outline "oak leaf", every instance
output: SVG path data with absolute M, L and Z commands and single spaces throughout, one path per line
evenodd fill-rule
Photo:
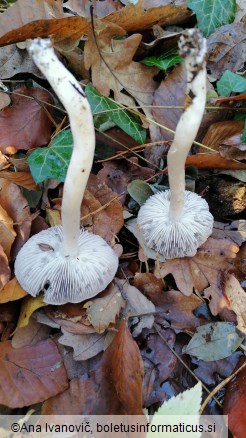
M 228 300 L 223 292 L 222 283 L 222 274 L 234 269 L 234 260 L 239 249 L 237 245 L 226 239 L 222 239 L 216 240 L 210 237 L 198 250 L 196 255 L 192 257 L 179 258 L 166 261 L 160 264 L 160 268 L 155 268 L 155 275 L 159 278 L 164 277 L 169 274 L 172 274 L 179 289 L 184 295 L 188 296 L 192 294 L 193 288 L 199 293 L 204 292 L 204 295 L 210 300 L 209 304 L 212 314 L 215 315 L 223 311 L 224 308 L 228 308 Z

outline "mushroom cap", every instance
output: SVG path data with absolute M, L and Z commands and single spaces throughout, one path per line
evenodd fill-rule
M 81 230 L 78 244 L 78 257 L 72 258 L 63 256 L 63 231 L 62 226 L 56 226 L 40 232 L 29 239 L 18 253 L 15 264 L 15 273 L 16 277 L 23 289 L 31 295 L 35 297 L 40 291 L 44 290 L 44 301 L 49 304 L 61 305 L 68 302 L 75 303 L 81 302 L 95 296 L 99 293 L 104 290 L 114 277 L 118 267 L 118 257 L 111 247 L 99 236 L 95 235 L 84 230 Z
M 197 248 L 205 242 L 212 232 L 213 224 L 213 217 L 209 211 L 207 202 L 196 193 L 185 191 L 184 207 L 182 216 L 178 221 L 173 221 L 169 218 L 170 190 L 166 190 L 149 197 L 145 204 L 140 208 L 137 220 L 140 235 L 146 245 L 165 257 L 165 259 L 170 259 L 188 256 L 193 256 L 197 253 Z

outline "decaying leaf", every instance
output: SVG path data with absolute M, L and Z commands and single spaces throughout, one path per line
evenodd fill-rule
M 86 360 L 97 355 L 99 353 L 104 350 L 105 346 L 105 334 L 100 334 L 96 333 L 75 335 L 76 334 L 69 333 L 62 330 L 63 334 L 59 339 L 60 344 L 72 347 L 74 352 L 73 356 L 74 360 L 80 361 L 81 360 Z
M 28 406 L 34 403 L 38 403 L 67 389 L 67 381 L 65 369 L 63 365 L 55 343 L 49 339 L 30 347 L 26 347 L 19 349 L 14 349 L 11 345 L 11 341 L 2 342 L 0 353 L 0 378 L 1 382 L 0 395 L 0 404 L 6 406 L 13 408 Z
M 192 338 L 188 344 L 183 350 L 182 352 L 190 355 L 195 356 L 199 359 L 206 361 L 213 361 L 217 360 L 222 359 L 231 355 L 239 346 L 242 342 L 243 338 L 240 338 L 236 332 L 235 327 L 232 323 L 224 322 L 218 322 L 210 323 L 197 328 L 197 332 Z
M 43 295 L 39 295 L 35 297 L 28 295 L 23 300 L 21 309 L 17 325 L 17 328 L 22 328 L 28 325 L 29 320 L 32 314 L 38 309 L 47 305 L 43 300 Z
M 124 281 L 123 287 L 124 291 L 124 295 L 127 300 L 127 304 L 124 311 L 126 316 L 133 316 L 135 317 L 130 319 L 130 323 L 133 327 L 133 331 L 132 333 L 134 337 L 138 336 L 142 332 L 143 328 L 147 328 L 151 329 L 153 325 L 154 321 L 154 317 L 156 310 L 154 304 L 139 291 L 135 286 L 131 286 L 129 283 Z
M 110 323 L 115 323 L 116 318 L 119 314 L 121 309 L 125 306 L 125 302 L 121 294 L 119 289 L 116 284 L 110 284 L 104 293 L 99 297 L 87 302 L 84 306 L 87 310 L 86 310 L 88 318 L 90 322 L 95 329 L 97 333 L 103 333 L 108 327 Z
M 188 257 L 181 259 L 168 260 L 155 269 L 155 274 L 157 278 L 164 277 L 171 272 L 180 291 L 185 295 L 189 296 L 193 293 L 193 288 L 199 293 L 203 292 L 206 297 L 210 299 L 209 305 L 212 314 L 216 315 L 228 307 L 228 301 L 223 292 L 221 282 L 223 273 L 230 271 L 233 267 L 234 259 L 239 249 L 237 245 L 232 243 L 230 240 L 222 239 L 217 240 L 209 238 L 198 250 L 196 255 L 192 258 Z
M 194 371 L 196 375 L 201 381 L 207 385 L 215 385 L 220 382 L 222 377 L 226 378 L 231 375 L 234 369 L 243 353 L 239 351 L 236 351 L 229 356 L 229 357 L 215 361 L 209 362 L 205 362 L 202 360 L 198 360 L 192 357 L 192 363 L 198 366 Z
M 13 227 L 13 221 L 4 208 L 0 205 L 0 239 L 1 245 L 8 258 L 10 257 L 10 253 L 12 245 L 15 239 L 16 233 Z
M 237 279 L 233 275 L 227 274 L 225 281 L 225 291 L 226 295 L 229 299 L 232 310 L 236 313 L 237 319 L 237 328 L 245 337 L 246 333 L 246 293 L 242 287 Z
M 23 348 L 23 347 L 35 345 L 41 341 L 48 339 L 50 331 L 50 327 L 47 326 L 38 322 L 32 318 L 30 318 L 27 326 L 20 328 L 17 329 L 14 334 L 11 341 L 13 348 Z
M 26 150 L 32 148 L 44 145 L 50 140 L 52 124 L 41 104 L 39 101 L 47 102 L 53 104 L 53 99 L 49 92 L 43 89 L 37 88 L 23 88 L 15 89 L 15 94 L 12 94 L 12 105 L 3 109 L 0 114 L 0 148 L 2 152 L 7 153 L 13 148 L 16 150 L 22 149 Z

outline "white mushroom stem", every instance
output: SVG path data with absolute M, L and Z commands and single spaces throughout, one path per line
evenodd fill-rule
M 69 117 L 71 129 L 74 141 L 72 157 L 68 169 L 64 186 L 62 205 L 63 245 L 64 256 L 70 258 L 76 257 L 78 252 L 78 245 L 80 229 L 80 212 L 81 204 L 93 161 L 95 145 L 95 133 L 92 112 L 85 93 L 75 78 L 64 66 L 57 57 L 53 48 L 50 40 L 35 39 L 30 45 L 29 50 L 35 63 L 47 79 L 61 101 L 67 111 Z
M 202 120 L 206 102 L 206 41 L 202 36 L 198 29 L 190 29 L 181 37 L 179 45 L 182 55 L 185 56 L 185 62 L 188 82 L 187 91 L 187 95 L 191 100 L 181 117 L 176 128 L 174 139 L 167 156 L 169 183 L 171 195 L 170 200 L 169 218 L 173 221 L 179 221 L 182 215 L 184 206 L 185 190 L 185 162 L 193 142 L 196 136 Z

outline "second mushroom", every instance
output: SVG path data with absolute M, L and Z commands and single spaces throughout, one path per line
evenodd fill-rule
M 160 254 L 166 259 L 189 256 L 195 256 L 197 248 L 205 242 L 212 232 L 213 224 L 213 218 L 209 211 L 207 202 L 197 194 L 185 190 L 185 161 L 200 126 L 204 112 L 206 100 L 206 40 L 198 29 L 188 29 L 181 37 L 179 43 L 180 52 L 184 56 L 187 75 L 187 95 L 189 99 L 188 104 L 181 117 L 176 128 L 174 139 L 167 156 L 169 184 L 170 189 L 151 196 L 140 209 L 137 221 L 140 235 L 146 245 Z

